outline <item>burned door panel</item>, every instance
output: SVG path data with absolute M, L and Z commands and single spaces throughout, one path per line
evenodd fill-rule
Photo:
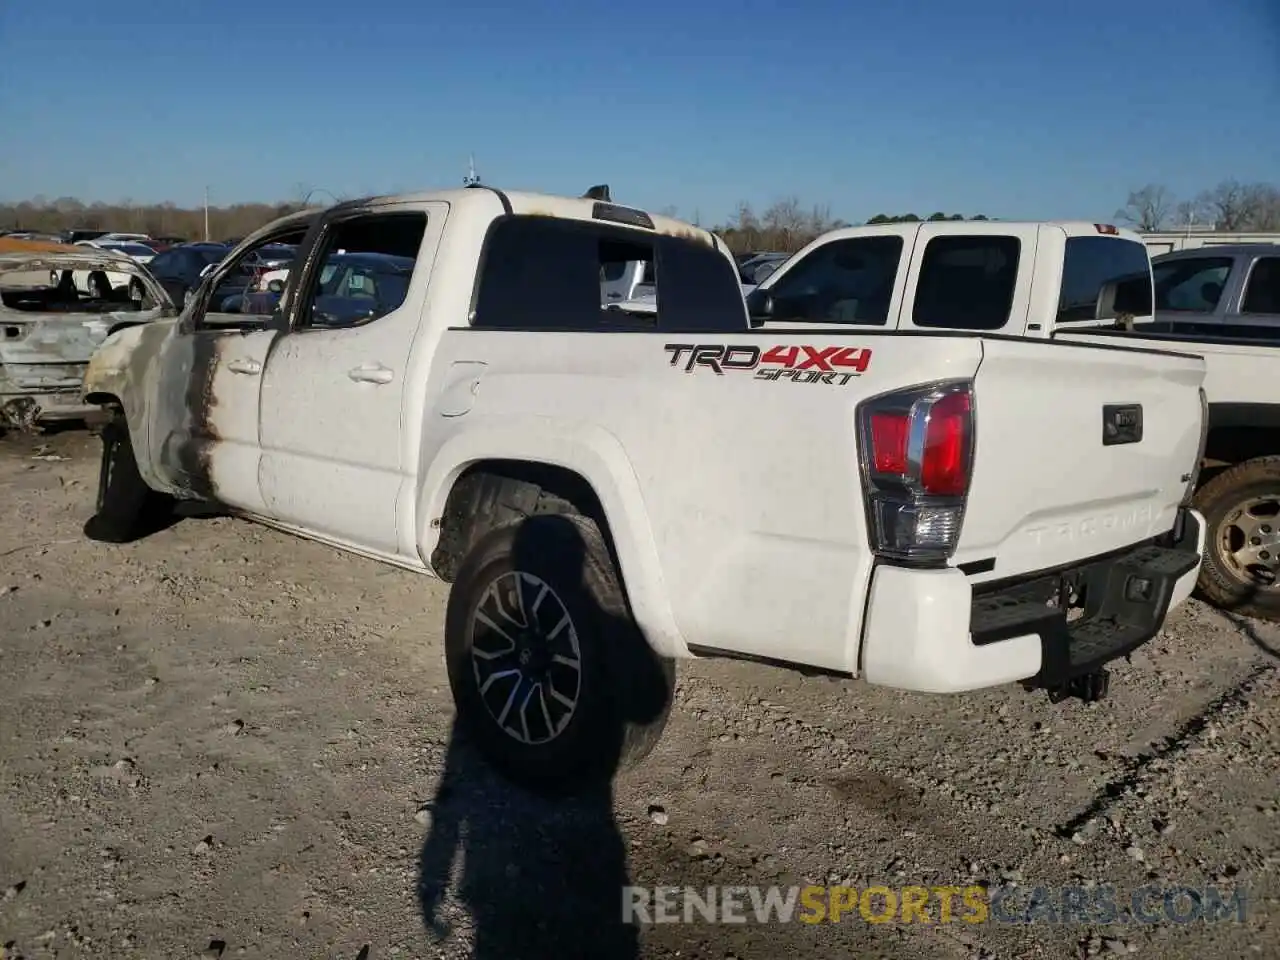
M 171 492 L 181 496 L 192 497 L 253 513 L 264 512 L 258 485 L 258 415 L 261 373 L 277 332 L 273 330 L 206 330 L 189 333 L 178 332 L 169 340 L 158 364 L 158 400 L 152 413 L 152 434 L 159 476 Z

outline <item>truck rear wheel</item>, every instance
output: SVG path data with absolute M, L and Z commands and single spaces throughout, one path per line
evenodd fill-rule
M 656 656 L 629 615 L 625 596 L 603 535 L 594 522 L 577 514 L 543 514 L 495 529 L 481 537 L 461 563 L 448 601 L 445 644 L 450 682 L 460 722 L 484 755 L 504 776 L 524 787 L 545 793 L 567 793 L 607 781 L 617 772 L 639 763 L 657 743 L 669 715 L 674 684 L 674 661 Z
M 1206 548 L 1198 584 L 1201 592 L 1208 601 L 1221 609 L 1270 620 L 1280 620 L 1280 455 L 1246 461 L 1226 470 L 1204 485 L 1196 494 L 1195 505 L 1205 517 L 1208 525 Z
M 84 532 L 92 540 L 109 543 L 126 543 L 147 535 L 163 526 L 173 507 L 169 498 L 150 489 L 140 475 L 131 442 L 128 426 L 123 416 L 116 414 L 104 425 L 101 433 L 102 455 L 95 513 L 85 525 Z

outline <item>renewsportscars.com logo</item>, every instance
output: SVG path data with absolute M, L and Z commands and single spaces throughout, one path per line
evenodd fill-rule
M 799 383 L 820 383 L 843 385 L 866 371 L 872 358 L 872 350 L 867 348 L 833 346 L 819 347 L 807 345 L 774 346 L 763 350 L 755 345 L 705 344 L 665 344 L 664 349 L 670 356 L 669 365 L 673 367 L 683 366 L 683 372 L 690 373 L 702 366 L 721 376 L 729 372 L 754 371 L 754 379 L 775 381 L 786 380 Z
M 1241 887 L 1223 891 L 1216 887 L 1151 884 L 1130 891 L 1127 897 L 1110 883 L 1088 887 L 945 885 L 931 886 L 800 886 L 651 887 L 627 886 L 622 888 L 622 916 L 625 923 L 836 923 L 860 920 L 867 923 L 1064 925 L 1189 924 L 1195 923 L 1246 922 L 1247 894 Z

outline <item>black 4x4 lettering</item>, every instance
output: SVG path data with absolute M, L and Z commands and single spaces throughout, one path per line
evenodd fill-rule
M 698 344 L 666 344 L 663 349 L 669 354 L 671 367 L 682 366 L 684 372 L 689 373 L 699 366 L 708 367 L 720 376 L 731 370 L 756 370 L 755 378 L 763 380 L 789 380 L 802 383 L 844 384 L 867 370 L 872 356 L 871 349 L 833 346 L 821 347 L 806 345 L 776 346 L 763 351 L 754 345 Z

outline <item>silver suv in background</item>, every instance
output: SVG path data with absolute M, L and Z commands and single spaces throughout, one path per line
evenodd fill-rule
M 1280 336 L 1280 244 L 1259 243 L 1205 247 L 1171 253 L 1152 258 L 1155 299 L 1155 328 L 1175 332 L 1226 336 L 1230 335 L 1256 337 Z

